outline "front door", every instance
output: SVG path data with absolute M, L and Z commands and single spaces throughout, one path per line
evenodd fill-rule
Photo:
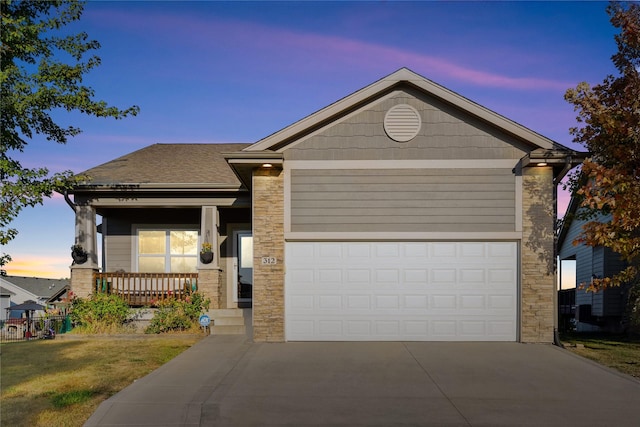
M 236 298 L 239 307 L 251 307 L 252 297 L 253 275 L 253 240 L 251 231 L 236 231 L 234 240 L 236 251 L 236 275 L 235 286 Z

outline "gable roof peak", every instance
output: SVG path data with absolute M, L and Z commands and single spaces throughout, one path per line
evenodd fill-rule
M 422 76 L 407 68 L 403 67 L 373 83 L 286 127 L 264 138 L 242 151 L 248 152 L 263 151 L 267 150 L 282 151 L 291 143 L 313 130 L 332 122 L 359 107 L 393 90 L 397 87 L 407 83 L 419 90 L 446 103 L 514 136 L 530 145 L 533 149 L 573 151 L 540 134 L 517 123 L 473 101 Z

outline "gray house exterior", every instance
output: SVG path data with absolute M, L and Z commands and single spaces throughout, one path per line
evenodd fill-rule
M 213 309 L 235 310 L 251 304 L 254 341 L 339 340 L 412 340 L 552 342 L 556 320 L 554 246 L 556 184 L 583 156 L 408 70 L 404 68 L 253 144 L 156 144 L 84 172 L 92 178 L 69 193 L 76 215 L 76 242 L 89 250 L 89 261 L 71 266 L 72 288 L 80 296 L 92 293 L 98 268 L 96 214 L 102 217 L 103 252 L 102 271 L 115 274 L 143 274 L 146 267 L 156 274 L 175 272 L 197 274 L 198 289 L 211 297 Z M 196 249 L 202 242 L 212 243 L 214 258 L 209 264 L 198 258 Z
M 593 247 L 582 244 L 574 245 L 573 243 L 580 235 L 587 220 L 575 217 L 580 208 L 578 198 L 572 198 L 568 207 L 566 218 L 560 230 L 558 241 L 558 254 L 560 261 L 567 260 L 574 260 L 576 264 L 575 318 L 576 322 L 576 330 L 583 332 L 603 330 L 617 332 L 622 330 L 625 309 L 629 291 L 628 287 L 613 287 L 597 292 L 587 292 L 587 288 L 593 278 L 611 277 L 624 269 L 626 265 L 619 255 L 610 249 L 601 246 Z M 603 215 L 598 221 L 607 222 L 610 218 Z

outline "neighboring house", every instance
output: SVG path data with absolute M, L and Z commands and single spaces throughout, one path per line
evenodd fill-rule
M 50 299 L 54 296 L 66 292 L 70 287 L 69 279 L 54 279 L 30 277 L 12 276 L 0 276 L 0 285 L 3 290 L 2 309 L 2 319 L 7 319 L 7 308 L 24 303 L 28 301 L 32 301 L 43 306 L 50 304 Z M 18 318 L 23 315 L 23 311 L 10 311 L 10 317 Z M 5 301 L 5 291 L 8 295 L 8 301 Z
M 6 320 L 8 317 L 8 313 L 6 309 L 11 305 L 11 297 L 15 297 L 15 293 L 0 286 L 0 320 Z
M 588 221 L 575 217 L 580 208 L 578 198 L 572 197 L 558 237 L 558 255 L 561 262 L 565 260 L 574 260 L 576 265 L 575 316 L 577 331 L 599 331 L 603 330 L 619 332 L 623 327 L 623 322 L 628 294 L 628 287 L 613 287 L 597 292 L 587 292 L 586 289 L 594 278 L 611 277 L 627 267 L 618 254 L 603 246 L 593 247 L 582 244 L 574 245 L 573 243 L 583 231 L 583 225 Z M 610 218 L 606 216 L 602 216 L 599 221 L 606 222 Z
M 98 289 L 122 293 L 139 305 L 146 295 L 182 294 L 197 282 L 197 288 L 212 299 L 212 308 L 237 309 L 252 303 L 253 339 L 259 341 L 342 340 L 423 340 L 552 342 L 556 320 L 554 254 L 555 184 L 584 157 L 405 68 L 394 73 L 253 144 L 155 144 L 84 172 L 91 180 L 74 188 L 66 197 L 76 214 L 76 242 L 88 250 L 88 260 L 71 266 L 72 291 L 82 297 Z M 198 249 L 203 242 L 212 243 L 214 255 L 211 264 L 198 259 Z M 102 273 L 97 260 L 97 215 L 102 216 Z

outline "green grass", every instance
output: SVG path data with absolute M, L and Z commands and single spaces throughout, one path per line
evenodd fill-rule
M 579 355 L 639 379 L 640 379 L 640 339 L 636 338 L 635 339 L 619 335 L 608 334 L 580 333 L 571 333 L 560 337 L 563 343 L 567 349 Z
M 141 377 L 151 372 L 200 340 L 204 335 L 169 334 L 164 336 L 104 337 L 68 337 L 60 336 L 54 340 L 43 340 L 2 344 L 0 348 L 1 354 L 0 381 L 1 390 L 0 403 L 0 416 L 2 426 L 82 426 L 96 409 L 100 403 Z

